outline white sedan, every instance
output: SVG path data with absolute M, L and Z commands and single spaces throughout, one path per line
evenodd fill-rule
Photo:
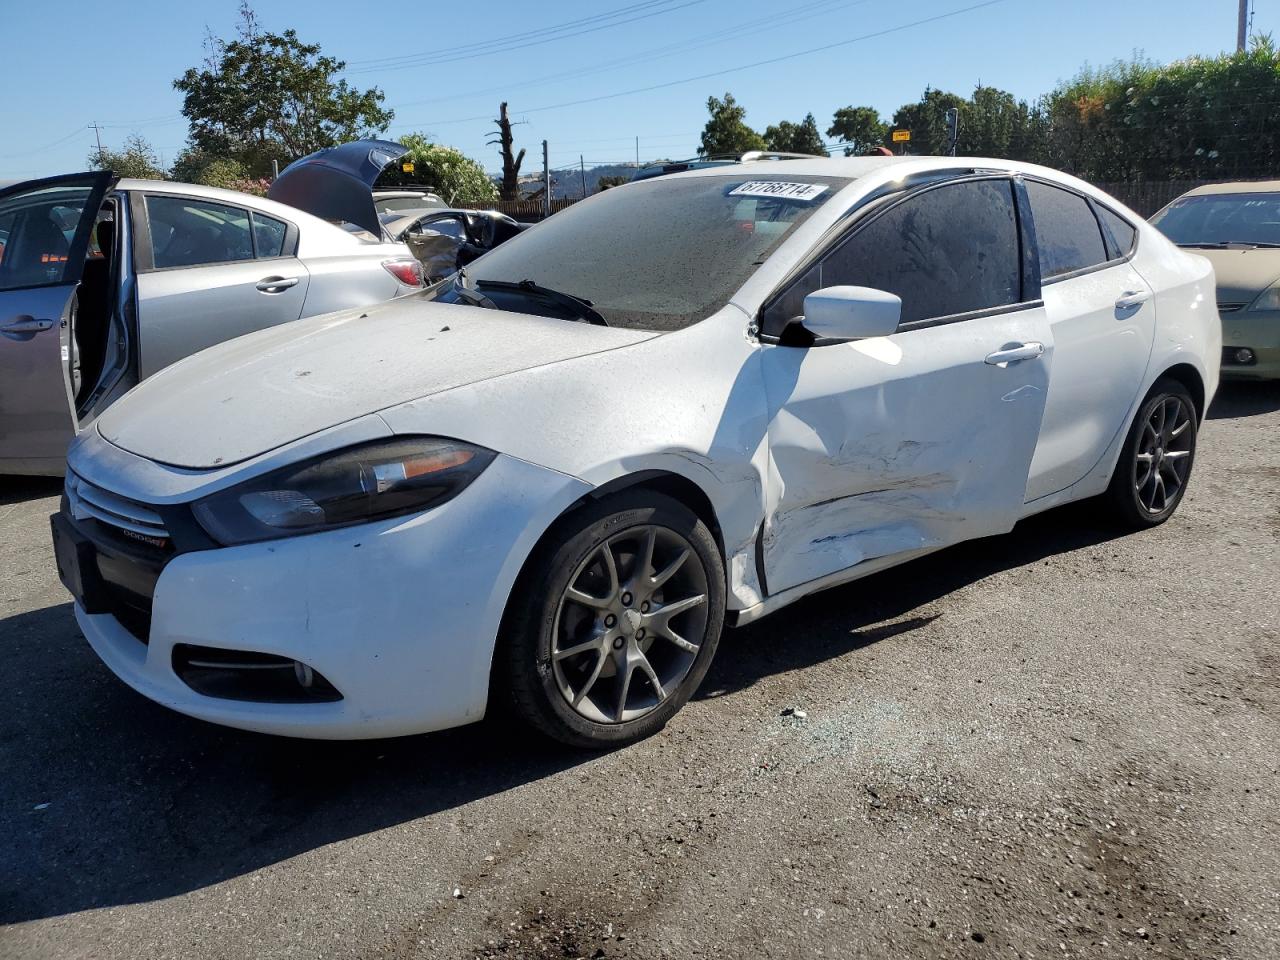
M 629 184 L 582 202 L 487 254 L 436 292 L 254 334 L 170 366 L 120 401 L 72 446 L 64 509 L 52 519 L 58 564 L 84 634 L 108 667 L 143 695 L 191 716 L 252 730 L 315 738 L 383 737 L 464 725 L 503 705 L 522 723 L 579 747 L 621 744 L 658 731 L 689 698 L 707 671 L 723 625 L 749 623 L 802 597 L 968 539 L 1007 532 L 1024 516 L 1089 497 L 1134 529 L 1160 524 L 1176 510 L 1192 473 L 1198 427 L 1217 386 L 1221 339 L 1212 268 L 1092 186 L 1050 170 L 1006 161 L 938 158 L 864 158 L 751 163 Z

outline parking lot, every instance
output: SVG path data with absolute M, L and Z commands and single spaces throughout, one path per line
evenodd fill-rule
M 1027 521 L 1011 535 L 963 546 L 808 600 L 753 626 L 728 633 L 702 691 L 662 734 L 629 749 L 598 755 L 564 752 L 491 725 L 402 740 L 338 744 L 284 740 L 218 728 L 171 713 L 126 689 L 87 649 L 53 571 L 46 516 L 57 507 L 57 482 L 6 480 L 0 488 L 0 636 L 5 682 L 0 717 L 0 956 L 21 957 L 951 957 L 1276 957 L 1280 939 L 1280 388 L 1229 385 L 1210 412 L 1188 498 L 1170 524 L 1120 538 L 1082 505 Z

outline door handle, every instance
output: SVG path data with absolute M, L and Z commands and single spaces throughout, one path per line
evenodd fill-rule
M 266 293 L 277 293 L 282 292 L 286 289 L 297 285 L 299 281 L 297 277 L 269 277 L 263 279 L 256 284 L 256 289 L 261 292 Z
M 0 333 L 11 339 L 22 341 L 31 339 L 36 334 L 51 329 L 56 323 L 51 319 L 37 319 L 28 315 L 22 315 L 0 328 Z
M 1004 367 L 1011 363 L 1026 360 L 1036 359 L 1042 356 L 1045 349 L 1043 343 L 1033 341 L 1004 347 L 988 355 L 985 359 L 986 364 Z
M 1139 307 L 1149 300 L 1152 295 L 1149 291 L 1126 291 L 1115 301 L 1115 308 L 1119 311 L 1125 311 Z

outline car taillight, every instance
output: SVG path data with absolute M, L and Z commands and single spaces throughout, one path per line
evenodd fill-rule
M 382 262 L 382 266 L 401 283 L 408 286 L 421 287 L 425 286 L 425 281 L 422 266 L 416 259 L 397 259 Z

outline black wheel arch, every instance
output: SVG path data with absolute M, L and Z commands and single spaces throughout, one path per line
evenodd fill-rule
M 1188 363 L 1180 363 L 1168 368 L 1157 377 L 1153 383 L 1166 378 L 1176 380 L 1186 387 L 1195 405 L 1198 423 L 1203 423 L 1206 413 L 1206 392 L 1204 382 L 1198 370 L 1192 365 Z

